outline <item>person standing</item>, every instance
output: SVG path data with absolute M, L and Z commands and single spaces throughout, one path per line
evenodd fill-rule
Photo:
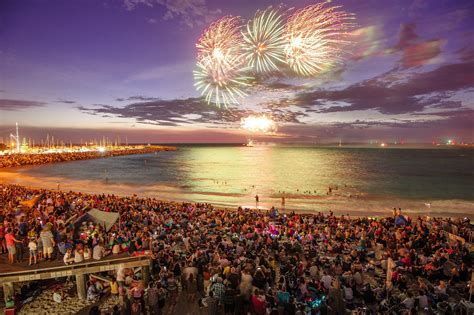
M 16 229 L 15 238 L 21 242 L 19 242 L 16 243 L 16 258 L 17 262 L 22 262 L 24 254 L 24 248 L 25 238 L 21 232 L 19 231 L 21 230 Z
M 115 301 L 118 301 L 119 287 L 118 283 L 115 278 L 114 277 L 110 283 L 110 292 L 112 296 Z
M 30 238 L 30 240 L 28 244 L 29 252 L 29 265 L 36 264 L 37 262 L 37 246 L 36 239 L 34 238 Z M 34 260 L 34 264 L 33 262 Z
M 193 273 L 190 273 L 188 278 L 186 282 L 186 289 L 188 297 L 188 301 L 192 303 L 194 303 L 197 291 L 197 283 L 195 277 Z
M 54 238 L 53 235 L 50 230 L 49 226 L 45 226 L 47 227 L 44 227 L 40 234 L 40 237 L 42 241 L 43 247 L 43 252 L 45 260 L 51 260 L 51 258 L 55 244 Z
M 338 280 L 334 280 L 329 290 L 328 297 L 328 304 L 330 308 L 330 310 L 329 314 L 340 315 L 342 315 L 346 314 L 345 305 L 345 303 L 343 297 L 343 293 L 341 288 L 340 283 Z
M 15 242 L 16 243 L 20 243 L 21 241 L 16 239 L 11 228 L 8 228 L 5 236 L 5 240 L 8 252 L 8 260 L 10 264 L 13 264 L 15 260 L 16 250 Z
M 174 314 L 178 292 L 178 285 L 175 278 L 174 279 L 174 275 L 171 271 L 168 275 L 166 282 L 167 287 L 169 296 L 169 301 L 170 301 L 168 309 L 168 314 Z
M 209 292 L 209 296 L 206 300 L 206 301 L 208 308 L 208 314 L 211 315 L 217 315 L 219 310 L 218 305 L 219 307 L 219 301 L 214 295 L 213 291 L 211 291 Z
M 150 282 L 147 291 L 147 302 L 148 310 L 149 314 L 155 315 L 159 314 L 159 301 L 158 290 L 155 286 L 153 282 Z

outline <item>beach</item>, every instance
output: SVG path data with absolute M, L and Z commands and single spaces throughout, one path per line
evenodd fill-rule
M 220 207 L 235 208 L 239 206 L 266 209 L 273 207 L 282 208 L 282 197 L 285 197 L 285 210 L 309 213 L 313 211 L 332 211 L 337 214 L 366 215 L 386 215 L 395 207 L 401 207 L 406 213 L 436 216 L 464 217 L 469 215 L 474 207 L 474 195 L 469 188 L 473 185 L 471 163 L 473 150 L 392 149 L 388 150 L 321 148 L 243 148 L 239 147 L 199 146 L 192 147 L 182 146 L 176 151 L 65 163 L 0 170 L 0 182 L 52 189 L 60 189 L 86 192 L 115 194 L 123 196 L 134 195 L 157 198 L 170 201 L 208 202 Z M 411 161 L 401 159 L 404 155 L 413 157 Z M 259 204 L 255 202 L 255 195 L 259 195 Z M 332 192 L 328 195 L 328 187 L 332 187 Z

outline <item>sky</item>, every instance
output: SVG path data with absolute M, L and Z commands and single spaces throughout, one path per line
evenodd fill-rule
M 253 17 L 257 10 L 282 4 L 293 11 L 319 1 L 193 0 L 4 0 L 0 2 L 0 137 L 6 141 L 16 121 L 20 126 L 20 136 L 40 140 L 49 135 L 61 140 L 77 142 L 81 139 L 126 137 L 131 142 L 175 143 L 180 142 L 245 142 L 249 137 L 275 142 L 303 142 L 307 143 L 384 141 L 389 142 L 443 142 L 451 138 L 461 142 L 473 142 L 474 100 L 474 2 L 469 0 L 384 0 L 334 0 L 327 4 L 356 15 L 355 24 L 350 31 L 351 44 L 346 49 L 343 63 L 313 77 L 269 76 L 249 88 L 248 95 L 227 108 L 206 103 L 194 86 L 193 72 L 196 68 L 197 42 L 200 36 L 211 23 L 227 15 L 240 16 L 244 24 Z M 241 119 L 251 114 L 272 116 L 278 127 L 273 134 L 252 134 L 240 127 Z

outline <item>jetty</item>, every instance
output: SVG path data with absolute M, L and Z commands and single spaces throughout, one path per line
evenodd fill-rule
M 150 277 L 150 269 L 151 259 L 148 255 L 134 256 L 129 256 L 125 254 L 114 256 L 109 256 L 99 260 L 90 260 L 82 263 L 78 263 L 71 265 L 66 265 L 60 260 L 42 264 L 45 267 L 28 266 L 27 262 L 11 265 L 5 262 L 0 263 L 0 284 L 3 288 L 5 302 L 14 292 L 14 285 L 19 283 L 33 281 L 51 279 L 65 277 L 75 277 L 78 296 L 81 300 L 86 298 L 86 276 L 90 274 L 105 272 L 122 268 L 140 268 L 146 286 Z

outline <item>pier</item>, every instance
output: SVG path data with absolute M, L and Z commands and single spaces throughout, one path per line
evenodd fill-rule
M 13 294 L 15 282 L 16 283 L 64 277 L 75 277 L 78 295 L 80 299 L 86 299 L 86 275 L 114 270 L 121 268 L 141 268 L 144 281 L 146 286 L 150 276 L 150 269 L 151 260 L 149 256 L 130 256 L 124 254 L 117 256 L 109 256 L 101 260 L 91 260 L 83 263 L 79 263 L 71 265 L 66 265 L 61 261 L 55 261 L 42 265 L 46 266 L 35 270 L 36 266 L 29 266 L 24 263 L 22 264 L 11 265 L 4 263 L 0 263 L 0 284 L 3 288 L 5 302 Z

